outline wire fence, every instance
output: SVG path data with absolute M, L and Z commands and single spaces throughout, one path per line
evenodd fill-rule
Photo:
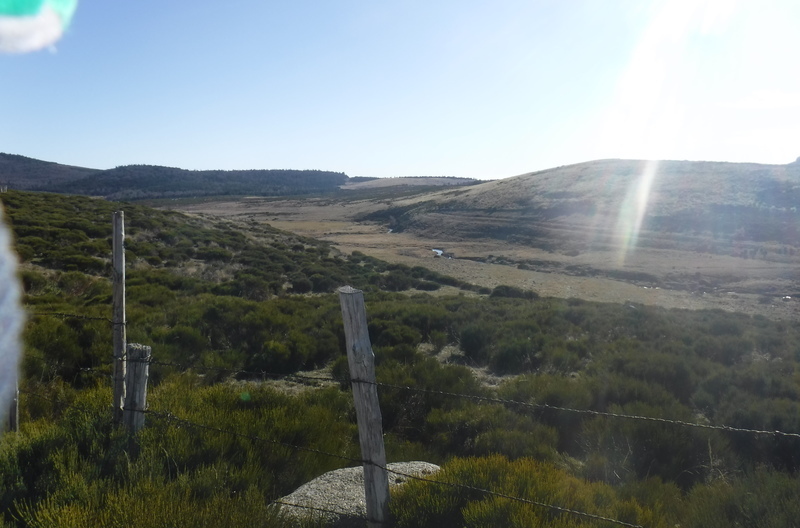
M 221 367 L 214 367 L 155 360 L 151 359 L 145 360 L 151 365 L 175 368 L 182 370 L 196 370 L 234 376 L 244 376 L 263 379 L 284 379 L 290 381 L 315 382 L 356 383 L 372 384 L 381 387 L 420 393 L 466 399 L 475 401 L 534 409 L 543 409 L 578 414 L 630 420 L 636 420 L 721 431 L 759 435 L 766 435 L 800 438 L 800 433 L 786 432 L 778 430 L 763 430 L 685 421 L 676 419 L 619 413 L 588 409 L 579 409 L 543 403 L 518 401 L 487 396 L 474 395 L 362 380 L 356 380 L 299 374 L 271 373 L 263 370 L 259 371 Z M 30 312 L 30 316 L 44 316 L 101 321 L 116 324 L 111 318 L 99 317 L 62 312 Z M 78 368 L 79 372 L 95 372 L 106 375 L 102 370 L 90 367 Z M 127 359 L 123 354 L 123 359 L 130 361 L 143 361 Z
M 800 439 L 800 433 L 788 432 L 777 430 L 767 430 L 744 428 L 725 425 L 719 425 L 658 417 L 628 414 L 588 409 L 580 409 L 543 403 L 522 401 L 470 394 L 459 393 L 364 380 L 352 380 L 348 378 L 338 378 L 331 376 L 316 376 L 294 373 L 276 373 L 260 370 L 235 369 L 165 361 L 150 359 L 145 360 L 129 359 L 123 353 L 123 359 L 132 362 L 145 361 L 151 365 L 175 368 L 184 371 L 191 370 L 255 378 L 307 382 L 358 383 L 371 384 L 381 387 L 420 393 L 466 399 L 475 401 L 542 410 L 543 409 L 578 414 L 630 420 L 636 420 L 721 431 L 759 435 L 769 435 L 796 438 Z M 33 312 L 28 315 L 105 321 L 114 324 L 113 319 L 58 312 Z M 101 369 L 86 367 L 77 369 L 82 372 L 95 372 L 106 374 Z
M 353 464 L 374 466 L 386 472 L 409 479 L 483 494 L 489 496 L 547 509 L 553 512 L 581 517 L 587 519 L 606 522 L 630 528 L 644 528 L 643 526 L 595 514 L 494 491 L 489 489 L 421 476 L 392 469 L 386 466 L 371 461 L 330 452 L 311 447 L 298 445 L 209 425 L 195 422 L 181 418 L 169 411 L 159 411 L 147 409 L 135 411 L 185 427 L 207 432 L 212 432 L 261 443 L 283 447 L 296 451 L 306 452 L 336 459 Z M 20 389 L 21 393 L 61 405 L 67 408 L 74 408 L 92 414 L 95 410 L 51 397 L 45 396 L 28 390 Z M 287 502 L 277 498 L 270 504 L 304 509 L 324 513 L 340 515 L 344 512 Z
M 84 315 L 60 312 L 28 312 L 28 315 L 34 317 L 54 317 L 58 318 L 82 320 L 101 321 L 107 322 L 113 325 L 118 324 L 124 325 L 126 323 L 115 323 L 111 318 L 99 316 L 88 316 Z
M 581 409 L 538 402 L 530 402 L 473 394 L 460 393 L 374 381 L 294 373 L 279 373 L 262 370 L 254 370 L 207 366 L 150 359 L 130 359 L 123 356 L 129 362 L 145 362 L 151 365 L 173 368 L 183 371 L 192 371 L 212 372 L 237 377 L 241 376 L 258 379 L 282 380 L 300 383 L 312 382 L 317 383 L 322 382 L 343 384 L 350 383 L 360 383 L 374 385 L 381 388 L 386 388 L 422 394 L 434 395 L 535 410 L 548 410 L 582 415 L 667 424 L 676 426 L 764 436 L 776 436 L 800 439 L 800 433 L 777 430 L 758 429 L 738 427 L 722 424 L 703 423 L 660 417 L 620 413 L 589 409 Z M 94 367 L 81 367 L 77 371 L 107 376 L 112 375 L 103 369 Z
M 210 366 L 148 359 L 144 360 L 125 358 L 129 362 L 145 361 L 151 365 L 172 368 L 182 371 L 212 372 L 223 375 L 268 380 L 282 380 L 300 383 L 370 384 L 382 389 L 391 389 L 421 394 L 463 399 L 471 401 L 539 411 L 544 410 L 607 418 L 639 421 L 757 436 L 775 436 L 800 439 L 800 433 L 776 430 L 754 429 L 707 423 L 703 423 L 660 417 L 620 413 L 601 410 L 574 408 L 533 401 L 523 401 L 476 394 L 468 394 L 358 379 L 341 378 L 300 373 L 284 373 Z M 482 488 L 400 472 L 370 461 L 313 448 L 190 421 L 167 410 L 137 410 L 160 421 L 208 433 L 222 434 L 257 442 L 332 458 L 352 464 L 376 466 L 382 470 L 405 478 L 443 486 L 448 486 L 546 509 L 550 511 L 628 527 L 642 528 L 641 526 L 591 513 L 506 494 Z M 29 315 L 104 321 L 114 324 L 113 320 L 103 317 L 86 316 L 61 312 L 34 312 Z M 91 413 L 97 411 L 20 388 L 20 393 L 43 399 L 62 406 L 75 408 Z M 320 513 L 338 514 L 342 512 L 275 500 L 273 504 L 306 509 Z M 85 367 L 77 369 L 81 372 L 111 375 L 102 368 Z
M 477 395 L 473 395 L 428 389 L 362 380 L 352 380 L 353 383 L 373 384 L 379 387 L 391 388 L 413 392 L 445 396 L 506 405 L 534 409 L 544 409 L 585 415 L 663 423 L 685 427 L 691 427 L 757 435 L 770 435 L 800 438 L 800 433 L 793 433 L 776 430 L 763 430 L 742 428 L 725 425 L 718 425 L 684 421 L 665 418 L 600 411 L 588 409 L 579 409 L 553 405 L 545 403 L 536 403 L 490 397 Z
M 155 360 L 128 360 L 132 361 L 146 361 L 150 364 L 175 368 L 186 371 L 191 370 L 222 373 L 238 376 L 248 376 L 253 378 L 307 382 L 358 383 L 422 394 L 434 395 L 536 410 L 548 410 L 575 414 L 660 423 L 678 426 L 756 435 L 760 436 L 767 435 L 787 437 L 800 439 L 800 433 L 746 428 L 688 421 L 668 418 L 638 415 L 588 409 L 581 409 L 536 402 L 530 402 L 472 394 L 459 393 L 374 381 L 295 373 L 291 374 L 228 368 L 185 364 Z

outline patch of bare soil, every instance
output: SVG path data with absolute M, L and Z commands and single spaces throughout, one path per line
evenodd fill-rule
M 228 382 L 244 395 L 247 394 L 248 387 L 254 384 L 263 385 L 267 385 L 285 394 L 296 395 L 306 391 L 333 386 L 337 386 L 339 382 L 332 380 L 332 374 L 330 365 L 320 369 L 308 371 L 298 371 L 294 375 L 283 378 L 275 379 L 266 379 L 262 381 L 242 380 L 236 380 L 232 379 Z
M 440 351 L 436 352 L 432 344 L 428 343 L 423 343 L 418 346 L 418 351 L 423 354 L 433 357 L 442 364 L 454 364 L 463 366 L 469 369 L 477 380 L 486 387 L 495 388 L 502 384 L 505 381 L 515 378 L 518 375 L 498 375 L 494 373 L 486 366 L 477 366 L 471 363 L 464 357 L 463 353 L 457 344 L 449 344 L 443 347 Z

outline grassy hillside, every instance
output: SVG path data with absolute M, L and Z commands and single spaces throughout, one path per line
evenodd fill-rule
M 0 508 L 7 526 L 111 526 L 115 523 L 159 526 L 166 515 L 175 526 L 279 526 L 284 522 L 268 503 L 322 472 L 359 460 L 355 420 L 346 375 L 338 300 L 329 291 L 345 282 L 365 289 L 370 334 L 375 354 L 389 461 L 423 459 L 445 464 L 439 479 L 649 526 L 789 526 L 796 520 L 800 442 L 794 437 L 741 433 L 611 417 L 601 412 L 800 433 L 800 384 L 797 379 L 800 333 L 794 326 L 758 317 L 541 298 L 508 285 L 476 295 L 432 296 L 422 291 L 455 282 L 424 269 L 393 266 L 359 255 L 337 255 L 325 244 L 254 224 L 241 229 L 230 223 L 84 198 L 14 192 L 1 195 L 17 237 L 30 320 L 26 329 L 21 432 L 0 438 Z M 125 209 L 128 226 L 128 340 L 154 346 L 148 420 L 134 450 L 110 420 L 110 291 L 108 261 L 111 211 Z M 448 486 L 418 482 L 393 498 L 392 511 L 398 526 L 605 526 L 609 524 Z M 269 381 L 281 375 L 324 365 L 333 381 L 304 379 Z
M 553 249 L 582 251 L 621 245 L 634 235 L 638 247 L 712 252 L 747 257 L 759 256 L 765 250 L 785 254 L 800 247 L 800 213 L 796 210 L 800 199 L 800 164 L 772 165 L 675 161 L 652 162 L 628 160 L 602 160 L 555 168 L 496 181 L 454 191 L 442 191 L 425 198 L 398 205 L 398 209 L 384 214 L 395 218 L 399 226 L 435 236 L 448 232 L 451 236 L 492 237 Z M 630 231 L 637 223 L 640 227 L 636 234 Z

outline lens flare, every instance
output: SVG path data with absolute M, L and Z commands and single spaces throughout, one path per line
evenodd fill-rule
M 650 160 L 645 163 L 644 169 L 638 178 L 631 183 L 625 199 L 622 203 L 618 217 L 616 232 L 621 242 L 619 258 L 619 264 L 623 265 L 627 256 L 631 251 L 635 250 L 642 227 L 644 219 L 651 197 L 654 183 L 657 173 L 659 162 Z
M 50 46 L 60 38 L 69 24 L 77 6 L 77 0 L 0 0 L 0 53 L 22 53 L 34 51 Z

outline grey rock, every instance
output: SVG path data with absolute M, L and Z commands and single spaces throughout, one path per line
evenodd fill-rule
M 293 492 L 279 500 L 281 512 L 288 517 L 299 521 L 310 519 L 318 520 L 326 526 L 338 528 L 364 528 L 366 521 L 366 510 L 363 475 L 363 467 L 359 466 L 330 471 L 303 485 Z M 417 477 L 430 477 L 439 470 L 439 466 L 427 462 L 413 461 L 386 464 L 389 470 Z M 390 488 L 390 494 L 409 479 L 401 475 L 389 472 L 388 476 Z

